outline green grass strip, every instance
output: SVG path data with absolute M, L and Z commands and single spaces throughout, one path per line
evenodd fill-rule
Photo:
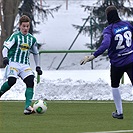
M 22 101 L 1 101 L 0 104 L 0 133 L 82 133 L 99 132 L 106 131 L 133 130 L 133 107 L 132 102 L 125 102 L 123 103 L 124 115 L 124 119 L 120 120 L 112 118 L 111 114 L 115 109 L 115 107 L 113 101 L 47 101 L 48 107 L 48 111 L 44 114 L 40 114 L 24 115 L 23 112 L 24 106 L 24 102 Z

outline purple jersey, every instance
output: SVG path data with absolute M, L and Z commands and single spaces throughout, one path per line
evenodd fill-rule
M 96 57 L 100 55 L 106 50 L 108 49 L 108 55 L 110 59 L 110 63 L 114 66 L 118 67 L 126 65 L 132 62 L 133 62 L 133 41 L 132 39 L 133 27 L 129 22 L 125 21 L 119 21 L 119 22 L 112 24 L 111 24 L 104 29 L 103 32 L 103 40 L 100 46 L 96 52 L 94 54 L 95 58 Z

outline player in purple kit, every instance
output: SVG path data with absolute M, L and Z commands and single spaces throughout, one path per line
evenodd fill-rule
M 112 6 L 108 6 L 105 11 L 107 19 L 109 25 L 103 30 L 103 38 L 102 42 L 100 46 L 94 54 L 90 56 L 85 56 L 83 60 L 81 60 L 80 65 L 84 64 L 92 60 L 100 55 L 106 51 L 104 50 L 108 50 L 108 55 L 110 59 L 111 66 L 110 70 L 111 76 L 111 84 L 113 97 L 116 109 L 116 111 L 112 113 L 112 117 L 115 118 L 119 119 L 123 119 L 123 110 L 121 96 L 119 90 L 120 79 L 121 79 L 124 73 L 125 72 L 126 72 L 133 86 L 133 83 L 133 42 L 132 38 L 133 38 L 132 34 L 133 32 L 133 27 L 130 23 L 126 21 L 122 21 L 119 17 L 117 10 L 115 6 L 111 5 Z

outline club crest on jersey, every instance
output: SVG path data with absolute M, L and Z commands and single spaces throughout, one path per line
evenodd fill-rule
M 29 49 L 29 45 L 26 43 L 21 43 L 23 44 L 19 45 L 20 49 L 24 51 L 28 50 Z

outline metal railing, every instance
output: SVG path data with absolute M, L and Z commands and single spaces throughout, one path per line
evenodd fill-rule
M 39 51 L 39 55 L 43 54 L 44 53 L 92 53 L 96 51 L 94 50 L 41 50 L 43 51 Z M 41 82 L 40 81 L 40 75 L 37 75 L 37 83 Z
M 44 53 L 92 53 L 96 51 L 97 50 L 41 50 L 43 51 L 39 51 L 39 55 L 43 54 Z M 37 83 L 41 82 L 40 81 L 40 75 L 37 75 Z M 121 80 L 121 83 L 124 84 L 124 74 Z M 93 63 L 90 64 L 93 65 Z M 90 67 L 93 68 L 93 66 Z
M 46 53 L 92 53 L 96 51 L 97 50 L 47 50 L 45 51 L 44 49 L 43 51 L 39 51 L 39 54 Z

